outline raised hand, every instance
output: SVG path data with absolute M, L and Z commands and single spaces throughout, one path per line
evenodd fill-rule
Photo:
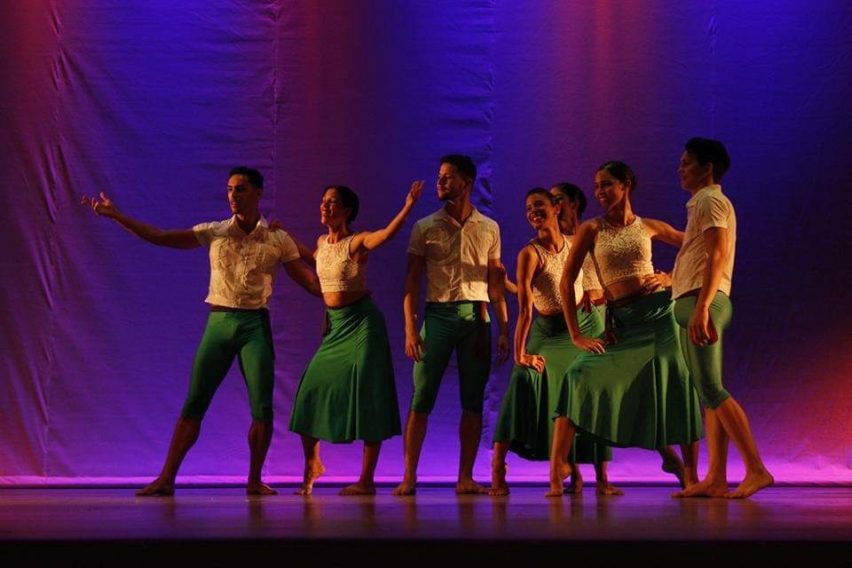
M 100 192 L 99 198 L 91 197 L 85 195 L 81 197 L 81 204 L 89 206 L 98 215 L 108 217 L 113 217 L 117 216 L 119 212 L 117 207 L 114 203 L 104 192 Z
M 422 193 L 424 182 L 423 180 L 413 181 L 409 191 L 406 197 L 405 206 L 410 207 L 414 205 L 420 197 Z

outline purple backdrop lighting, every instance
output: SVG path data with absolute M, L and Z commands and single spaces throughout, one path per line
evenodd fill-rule
M 595 168 L 608 158 L 628 161 L 639 175 L 636 212 L 683 226 L 687 194 L 678 188 L 675 166 L 685 139 L 698 134 L 725 140 L 734 161 L 724 185 L 736 206 L 740 225 L 733 294 L 735 313 L 726 348 L 726 384 L 747 410 L 765 460 L 781 482 L 850 483 L 850 356 L 846 351 L 852 334 L 843 308 L 852 300 L 850 263 L 845 260 L 850 202 L 845 175 L 852 138 L 848 101 L 852 96 L 852 8 L 842 1 L 752 3 L 480 2 L 235 2 L 223 0 L 192 3 L 39 0 L 0 7 L 0 157 L 6 173 L 1 283 L 0 483 L 136 483 L 157 474 L 186 391 L 192 358 L 204 325 L 208 271 L 205 251 L 158 250 L 78 206 L 80 194 L 107 191 L 127 213 L 169 229 L 227 217 L 225 186 L 227 169 L 240 163 L 258 167 L 267 178 L 262 210 L 307 244 L 322 232 L 317 209 L 323 186 L 346 183 L 361 195 L 360 229 L 380 227 L 399 209 L 410 181 L 425 178 L 428 190 L 411 217 L 422 217 L 440 206 L 432 189 L 439 155 L 453 151 L 472 154 L 481 170 L 473 202 L 502 224 L 504 262 L 513 271 L 517 252 L 532 234 L 523 216 L 523 194 L 532 186 L 572 180 L 589 193 Z M 301 475 L 299 438 L 286 430 L 298 377 L 320 341 L 322 306 L 281 275 L 271 305 L 276 346 L 276 433 L 266 465 L 267 480 L 291 480 Z M 247 471 L 249 411 L 242 379 L 235 367 L 215 398 L 198 443 L 184 463 L 182 481 L 242 481 Z M 368 279 L 389 324 L 402 415 L 411 395 L 411 365 L 402 352 L 402 291 L 406 247 L 412 219 L 393 241 L 371 256 Z M 445 379 L 423 452 L 421 479 L 452 480 L 457 472 L 459 402 L 454 367 Z M 617 481 L 669 481 L 651 452 L 616 449 L 610 476 Z M 510 368 L 493 367 L 476 476 L 487 480 L 491 430 Z M 361 445 L 323 447 L 329 479 L 354 477 L 360 468 Z M 396 480 L 402 473 L 401 439 L 395 438 L 384 447 L 377 477 Z M 510 480 L 544 480 L 547 466 L 510 458 Z M 654 254 L 660 268 L 670 269 L 675 251 L 661 247 Z M 733 448 L 732 480 L 742 474 Z

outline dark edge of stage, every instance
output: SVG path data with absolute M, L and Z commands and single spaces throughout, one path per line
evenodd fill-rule
M 378 539 L 252 540 L 193 540 L 22 541 L 0 542 L 0 560 L 6 566 L 28 565 L 92 566 L 96 565 L 149 566 L 155 563 L 180 562 L 187 565 L 232 566 L 261 560 L 279 562 L 286 566 L 295 561 L 303 561 L 315 566 L 352 566 L 383 563 L 396 563 L 405 568 L 416 566 L 461 566 L 521 564 L 555 561 L 567 565 L 581 562 L 583 566 L 611 566 L 615 563 L 650 563 L 654 566 L 712 566 L 719 567 L 772 565 L 777 566 L 850 566 L 852 549 L 848 542 L 826 541 L 635 541 L 613 540 L 581 541 L 527 540 L 523 541 L 491 540 Z

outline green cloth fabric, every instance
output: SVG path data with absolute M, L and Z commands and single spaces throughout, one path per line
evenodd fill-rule
M 318 350 L 304 371 L 296 395 L 289 427 L 291 431 L 334 443 L 346 443 L 358 440 L 377 442 L 401 433 L 401 427 L 393 369 L 385 321 L 380 311 L 368 297 L 349 306 L 327 310 L 329 329 Z
M 682 353 L 669 292 L 659 292 L 638 298 L 624 307 L 611 308 L 617 343 L 608 345 L 604 354 L 581 353 L 567 372 L 567 380 L 562 382 L 556 409 L 557 415 L 569 417 L 582 433 L 614 446 L 658 449 L 668 445 L 694 442 L 703 436 L 700 407 L 697 394 L 691 383 L 686 363 Z
M 545 461 L 549 459 L 556 402 L 566 370 L 582 352 L 572 344 L 563 315 L 559 314 L 551 316 L 536 316 L 531 326 L 526 348 L 528 353 L 541 355 L 545 360 L 545 372 L 540 374 L 532 368 L 515 365 L 510 376 L 508 387 L 503 397 L 493 437 L 494 442 L 509 442 L 511 451 L 521 457 L 530 460 Z M 611 460 L 611 449 L 578 435 L 572 447 L 572 461 L 583 463 L 597 463 Z M 594 309 L 590 313 L 578 308 L 577 315 L 581 330 L 586 336 L 598 337 L 603 331 L 603 318 L 600 310 Z
M 195 356 L 188 395 L 181 412 L 182 417 L 202 420 L 216 392 L 237 357 L 247 389 L 253 421 L 272 421 L 273 415 L 274 355 L 268 309 L 250 310 L 214 311 L 209 314 L 205 331 Z
M 718 342 L 704 346 L 697 346 L 690 341 L 687 328 L 698 296 L 688 296 L 679 298 L 675 301 L 674 314 L 680 328 L 680 340 L 684 356 L 689 368 L 693 383 L 703 404 L 707 407 L 714 409 L 731 396 L 724 388 L 722 382 L 723 356 L 723 336 L 731 321 L 733 309 L 729 296 L 718 290 L 710 306 L 710 317 L 718 335 Z
M 482 414 L 485 387 L 489 378 L 491 361 L 491 333 L 489 316 L 482 318 L 479 312 L 481 302 L 465 302 L 427 303 L 424 313 L 424 322 L 420 333 L 425 346 L 421 361 L 415 363 L 413 371 L 414 387 L 411 403 L 411 411 L 429 414 L 433 410 L 441 383 L 452 353 L 456 352 L 461 404 L 463 411 Z

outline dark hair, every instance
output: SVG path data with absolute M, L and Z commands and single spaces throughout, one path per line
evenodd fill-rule
M 449 164 L 455 167 L 459 173 L 468 178 L 473 182 L 476 179 L 477 171 L 475 164 L 469 156 L 457 154 L 449 154 L 440 158 L 439 164 Z
M 258 189 L 263 189 L 264 178 L 258 170 L 244 166 L 238 166 L 231 169 L 228 177 L 239 175 L 245 176 L 251 185 Z
M 577 217 L 581 218 L 587 206 L 587 200 L 583 191 L 575 184 L 568 182 L 560 182 L 552 186 L 567 197 L 572 202 L 577 204 Z
M 322 194 L 324 196 L 326 192 L 333 189 L 337 191 L 339 195 L 344 208 L 350 209 L 350 212 L 346 219 L 347 223 L 352 223 L 356 219 L 359 209 L 359 199 L 356 193 L 349 187 L 342 185 L 333 185 L 325 187 Z
M 713 163 L 713 179 L 714 183 L 719 183 L 724 175 L 730 167 L 730 157 L 723 143 L 717 140 L 698 137 L 694 137 L 686 142 L 685 149 L 688 153 L 695 157 L 699 164 L 704 166 L 708 163 Z
M 595 172 L 605 171 L 615 178 L 623 184 L 629 184 L 629 191 L 633 191 L 637 185 L 637 179 L 632 169 L 626 163 L 619 161 L 607 161 L 600 166 Z
M 555 204 L 557 202 L 552 195 L 545 188 L 541 187 L 535 187 L 526 192 L 524 200 L 526 201 L 530 196 L 539 194 L 547 196 L 548 199 L 551 204 Z

